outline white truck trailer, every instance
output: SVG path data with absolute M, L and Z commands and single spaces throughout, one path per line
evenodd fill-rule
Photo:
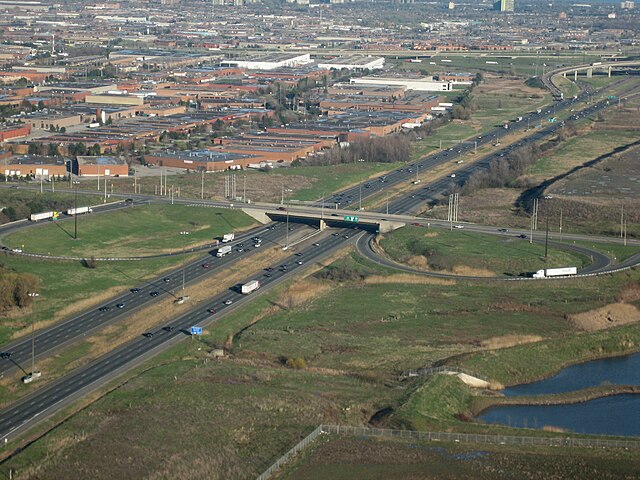
M 217 257 L 222 257 L 232 252 L 232 247 L 229 245 L 225 245 L 227 246 L 223 246 L 217 249 L 216 254 Z
M 225 243 L 233 241 L 235 237 L 234 233 L 223 234 L 222 242 Z
M 49 211 L 51 212 L 44 212 L 30 215 L 30 220 L 34 222 L 36 222 L 40 220 L 43 220 L 53 218 L 54 214 L 54 212 Z
M 257 280 L 252 280 L 241 286 L 241 293 L 244 294 L 249 294 L 254 291 L 260 288 L 260 282 Z
M 548 278 L 555 277 L 577 275 L 577 267 L 563 267 L 561 268 L 557 268 L 543 269 L 539 270 L 533 274 L 533 278 Z
M 72 208 L 66 211 L 67 216 L 68 215 L 77 215 L 87 213 L 91 213 L 94 211 L 89 207 L 79 207 L 77 208 Z

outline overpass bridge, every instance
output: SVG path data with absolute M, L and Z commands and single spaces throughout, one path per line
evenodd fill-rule
M 387 214 L 376 212 L 331 209 L 318 205 L 305 206 L 294 205 L 253 204 L 242 207 L 242 211 L 264 224 L 273 221 L 295 223 L 301 223 L 314 226 L 322 230 L 328 227 L 333 228 L 349 228 L 384 233 L 400 228 L 410 223 L 425 223 L 425 219 L 407 215 Z
M 553 83 L 553 76 L 562 75 L 565 79 L 569 75 L 573 75 L 575 81 L 577 81 L 579 72 L 585 73 L 587 78 L 592 78 L 594 70 L 599 70 L 606 71 L 610 78 L 613 70 L 622 69 L 636 68 L 640 67 L 640 60 L 635 60 L 629 60 L 598 62 L 589 64 L 577 65 L 566 67 L 549 72 L 542 77 L 543 82 L 551 92 L 555 98 L 562 98 L 562 91 Z

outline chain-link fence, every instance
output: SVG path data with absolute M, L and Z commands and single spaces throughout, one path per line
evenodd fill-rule
M 359 437 L 376 437 L 413 439 L 419 441 L 432 441 L 454 443 L 463 443 L 495 445 L 530 446 L 597 448 L 613 448 L 640 449 L 640 440 L 595 439 L 585 438 L 530 436 L 520 436 L 498 435 L 417 431 L 329 425 L 321 425 L 281 457 L 263 473 L 256 480 L 267 480 L 297 453 L 311 443 L 321 434 L 329 434 Z

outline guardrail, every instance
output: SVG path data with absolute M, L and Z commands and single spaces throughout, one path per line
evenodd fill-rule
M 281 457 L 255 480 L 268 480 L 301 450 L 309 445 L 321 434 L 329 434 L 359 437 L 373 437 L 414 439 L 420 441 L 428 441 L 452 443 L 466 443 L 492 445 L 532 446 L 557 447 L 600 448 L 613 448 L 640 449 L 640 440 L 594 439 L 586 438 L 558 437 L 526 436 L 496 435 L 441 432 L 430 432 L 407 430 L 400 430 L 332 425 L 321 425 Z

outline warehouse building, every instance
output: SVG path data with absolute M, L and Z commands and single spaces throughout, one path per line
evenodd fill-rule
M 376 57 L 357 55 L 350 55 L 335 58 L 330 60 L 323 60 L 318 62 L 318 68 L 325 69 L 332 69 L 339 70 L 344 69 L 360 71 L 363 70 L 376 70 L 384 68 L 384 57 Z
M 225 60 L 220 64 L 223 66 L 232 66 L 254 70 L 272 70 L 285 67 L 294 67 L 311 63 L 310 54 L 301 54 L 303 55 L 274 53 L 252 57 L 247 57 L 235 60 Z

